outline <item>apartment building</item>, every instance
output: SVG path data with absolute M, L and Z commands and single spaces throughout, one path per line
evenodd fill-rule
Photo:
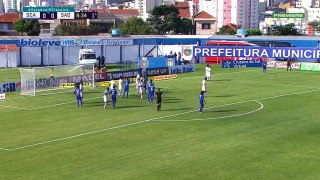
M 154 7 L 159 6 L 161 6 L 163 4 L 163 0 L 135 0 L 134 3 L 134 9 L 137 9 L 139 12 L 141 18 L 145 20 L 149 17 L 151 12 L 154 8 Z
M 198 0 L 198 3 L 199 11 L 205 11 L 207 12 L 217 19 L 217 24 L 218 28 L 231 23 L 238 25 L 239 25 L 243 28 L 254 29 L 258 29 L 259 27 L 259 0 Z
M 19 12 L 20 8 L 20 2 L 22 1 L 18 0 L 3 0 L 3 1 L 5 12 L 7 12 L 11 10 L 18 10 Z

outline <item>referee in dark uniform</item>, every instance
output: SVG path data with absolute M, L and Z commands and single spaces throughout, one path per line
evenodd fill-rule
M 160 111 L 161 109 L 161 103 L 163 94 L 160 90 L 160 88 L 158 88 L 156 93 L 155 93 L 157 97 L 157 111 Z

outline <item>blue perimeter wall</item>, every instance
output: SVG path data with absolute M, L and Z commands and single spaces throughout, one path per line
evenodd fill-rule
M 283 39 L 280 38 L 276 40 L 275 38 L 270 39 L 267 37 L 261 36 L 259 39 L 257 36 L 257 39 L 253 38 L 248 39 L 244 38 L 214 38 L 216 37 L 208 38 L 141 38 L 133 39 L 133 45 L 179 45 L 184 44 L 182 45 L 193 44 L 197 44 L 198 40 L 200 40 L 202 45 L 205 45 L 206 41 L 211 40 L 220 40 L 239 41 L 249 41 L 247 42 L 254 41 L 278 41 L 291 43 L 293 46 L 300 47 L 319 47 L 320 45 L 320 40 L 311 40 L 313 39 L 305 40 L 292 40 L 296 38 L 293 36 L 288 36 L 287 38 Z M 0 40 L 0 44 L 15 44 L 19 46 L 20 41 L 21 40 L 18 39 L 14 40 Z M 36 37 L 33 39 L 55 39 L 53 38 L 46 38 Z M 21 39 L 24 38 L 22 35 Z

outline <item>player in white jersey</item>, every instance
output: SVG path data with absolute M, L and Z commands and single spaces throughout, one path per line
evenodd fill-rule
M 202 91 L 204 91 L 204 95 L 206 96 L 206 81 L 207 79 L 206 76 L 202 82 Z
M 138 91 L 139 95 L 140 93 L 140 98 L 143 99 L 143 92 L 142 87 L 143 89 L 142 85 L 142 81 L 139 79 L 137 83 Z
M 110 93 L 109 91 L 109 87 L 108 86 L 107 90 L 104 91 L 104 97 L 103 95 L 104 105 L 104 109 L 106 109 L 108 102 L 108 97 Z
M 139 93 L 138 83 L 140 79 L 140 73 L 138 73 L 136 77 L 136 85 L 137 93 Z
M 120 79 L 118 81 L 118 88 L 119 92 L 118 93 L 120 97 L 122 94 L 122 89 L 123 81 L 121 76 Z
M 115 84 L 115 81 L 112 79 L 110 82 L 110 86 L 109 84 L 110 89 L 114 89 L 113 88 Z
M 206 77 L 208 81 L 211 81 L 211 67 L 209 65 L 208 63 L 205 69 Z

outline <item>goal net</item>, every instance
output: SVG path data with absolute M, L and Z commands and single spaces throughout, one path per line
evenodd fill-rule
M 26 95 L 35 96 L 39 92 L 47 91 L 56 90 L 75 87 L 75 84 L 82 81 L 85 86 L 93 88 L 95 87 L 95 76 L 94 65 L 69 65 L 67 66 L 53 66 L 29 68 L 19 68 L 21 79 L 21 95 Z

